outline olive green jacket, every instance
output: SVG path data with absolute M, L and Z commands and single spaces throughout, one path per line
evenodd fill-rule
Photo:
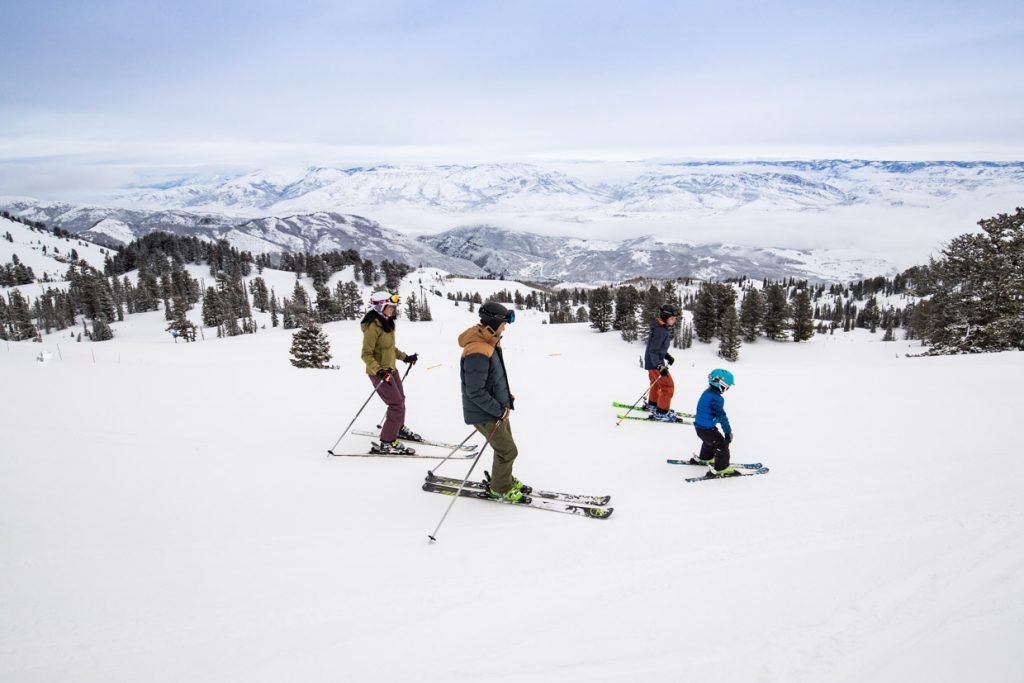
M 395 330 L 385 331 L 380 320 L 375 317 L 361 324 L 363 335 L 361 357 L 365 365 L 367 374 L 374 375 L 381 369 L 396 369 L 396 360 L 406 360 L 407 354 L 397 348 L 395 342 Z

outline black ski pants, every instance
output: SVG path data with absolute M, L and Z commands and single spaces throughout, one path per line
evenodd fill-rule
M 714 466 L 715 470 L 722 470 L 728 467 L 730 463 L 730 456 L 729 445 L 726 441 L 724 436 L 717 428 L 707 429 L 696 427 L 695 430 L 702 442 L 702 446 L 700 452 L 700 460 L 707 460 L 714 459 Z

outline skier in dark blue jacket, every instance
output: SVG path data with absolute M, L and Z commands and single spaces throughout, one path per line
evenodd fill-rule
M 679 421 L 680 417 L 670 409 L 674 390 L 673 378 L 669 373 L 669 366 L 674 363 L 674 358 L 667 352 L 671 341 L 671 328 L 675 324 L 678 314 L 677 308 L 671 304 L 665 304 L 659 311 L 658 316 L 651 324 L 644 359 L 644 368 L 648 373 L 648 380 L 651 384 L 645 408 L 650 412 L 651 419 L 666 421 Z
M 724 407 L 724 394 L 735 382 L 733 374 L 725 369 L 715 369 L 708 376 L 709 387 L 704 391 L 699 400 L 694 421 L 696 433 L 702 441 L 699 461 L 710 466 L 710 475 L 717 477 L 738 476 L 739 474 L 730 464 L 730 445 L 733 439 L 732 428 Z M 723 433 L 716 428 L 720 423 Z

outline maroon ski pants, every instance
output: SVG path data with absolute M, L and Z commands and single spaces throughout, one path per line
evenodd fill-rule
M 405 413 L 405 394 L 399 372 L 392 370 L 390 382 L 386 382 L 374 375 L 367 375 L 380 397 L 388 406 L 385 419 L 380 436 L 381 441 L 390 443 L 397 439 L 400 428 L 404 425 Z

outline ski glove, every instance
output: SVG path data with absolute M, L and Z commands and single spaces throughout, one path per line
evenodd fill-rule
M 670 373 L 669 372 L 668 366 L 663 363 L 659 365 L 657 369 L 662 377 L 666 376 Z
M 666 362 L 667 360 L 668 365 L 670 365 L 674 364 L 674 359 L 670 354 L 666 353 L 665 356 Z
M 405 362 L 411 365 L 415 365 L 418 360 L 418 353 L 414 353 L 405 357 Z
M 383 368 L 377 371 L 376 376 L 385 382 L 390 383 L 392 378 L 391 375 L 391 370 Z
M 729 432 L 725 433 L 725 440 L 727 444 L 731 444 L 733 440 L 733 434 L 732 432 Z

